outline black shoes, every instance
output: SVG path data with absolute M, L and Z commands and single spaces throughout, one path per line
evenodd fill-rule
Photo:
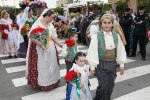
M 129 53 L 128 57 L 136 57 L 136 55 L 130 54 Z
M 17 58 L 17 55 L 14 55 L 14 58 Z
M 13 56 L 10 55 L 7 57 L 11 58 Z
M 145 61 L 147 59 L 144 57 L 142 57 L 142 60 Z

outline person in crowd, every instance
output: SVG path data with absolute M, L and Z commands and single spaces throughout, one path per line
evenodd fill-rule
M 25 24 L 26 20 L 27 22 L 28 17 L 28 13 L 29 7 L 28 8 L 26 4 L 20 4 L 21 9 L 21 13 L 18 14 L 17 17 L 16 21 L 19 27 L 18 36 L 18 48 L 19 48 L 17 53 L 17 57 L 24 58 L 26 58 L 27 49 L 24 38 L 26 38 L 28 37 L 24 36 L 26 37 L 23 36 L 25 35 L 28 33 L 26 31 L 22 33 L 25 33 L 23 34 L 22 35 L 21 30 Z
M 73 16 L 71 16 L 71 18 L 69 22 L 70 23 L 71 23 L 75 24 L 76 18 Z
M 92 76 L 93 75 L 95 74 L 98 80 L 98 86 L 96 91 L 96 95 L 94 99 L 95 100 L 111 100 L 111 96 L 115 84 L 116 72 L 117 63 L 120 64 L 120 74 L 123 75 L 124 73 L 124 65 L 126 58 L 126 54 L 124 46 L 119 35 L 114 31 L 112 31 L 112 28 L 114 20 L 112 16 L 109 14 L 104 14 L 101 18 L 100 20 L 102 25 L 100 26 L 103 28 L 92 37 L 90 45 L 88 50 L 87 59 L 91 68 L 90 72 Z
M 77 32 L 81 31 L 80 30 L 82 17 L 80 13 L 81 12 L 77 12 L 76 20 Z
M 81 23 L 81 31 L 80 29 L 81 36 L 81 40 L 84 45 L 87 45 L 86 40 L 86 30 L 89 24 L 89 20 L 85 17 L 83 17 L 83 19 Z
M 2 38 L 2 33 L 3 29 L 2 29 L 1 25 L 1 21 L 0 22 L 0 27 L 1 27 L 0 30 L 0 54 L 5 55 L 9 54 L 8 53 L 6 47 L 6 43 L 5 39 Z M 0 13 L 0 19 L 1 20 L 1 16 L 2 10 Z
M 132 48 L 133 44 L 133 37 L 134 31 L 133 33 L 134 27 L 135 26 L 131 25 L 130 35 L 129 40 L 129 44 L 130 52 L 132 52 L 133 46 Z M 133 9 L 129 9 L 131 10 L 129 11 L 132 17 L 132 23 L 134 21 L 135 17 L 135 15 L 133 13 Z
M 132 53 L 128 56 L 131 57 L 135 57 L 136 55 L 137 46 L 137 42 L 139 41 L 140 53 L 142 57 L 142 60 L 145 61 L 146 59 L 146 45 L 148 41 L 147 40 L 147 33 L 148 29 L 147 31 L 149 21 L 149 17 L 148 14 L 145 13 L 145 6 L 143 5 L 138 7 L 139 9 L 139 13 L 135 18 L 133 24 L 135 26 L 134 30 L 133 39 L 133 48 Z
M 1 17 L 2 17 L 0 20 L 0 30 L 1 36 L 2 34 L 2 39 L 6 39 L 4 41 L 2 40 L 1 42 L 5 43 L 1 45 L 5 45 L 3 49 L 3 47 L 1 47 L 2 53 L 7 54 L 8 51 L 9 57 L 10 58 L 11 58 L 13 53 L 14 55 L 14 57 L 17 58 L 17 55 L 16 57 L 18 48 L 17 43 L 17 36 L 13 28 L 14 26 L 13 22 L 10 18 L 7 11 L 3 10 L 1 13 Z M 6 38 L 3 38 L 4 35 L 8 35 L 7 36 Z M 5 50 L 5 46 L 7 51 L 2 51 Z
M 95 18 L 94 19 L 94 14 L 95 13 L 91 12 L 90 11 L 88 19 L 89 21 L 90 24 Z
M 58 55 L 55 44 L 62 48 L 63 45 L 58 41 L 57 34 L 52 22 L 53 21 L 55 16 L 54 12 L 49 9 L 45 9 L 41 15 L 32 26 L 29 33 L 29 44 L 27 53 L 26 66 L 26 76 L 28 84 L 29 85 L 34 88 L 39 88 L 43 90 L 44 91 L 50 90 L 57 86 L 60 81 L 59 61 L 58 56 Z M 42 31 L 43 35 L 41 35 L 41 33 Z M 35 37 L 40 37 L 38 38 Z M 47 42 L 44 42 L 45 41 Z
M 74 30 L 75 32 L 76 29 L 74 24 L 73 23 L 72 21 L 69 26 L 68 31 L 73 31 Z
M 129 49 L 130 43 L 129 41 L 130 37 L 130 32 L 132 21 L 132 17 L 130 13 L 129 14 L 130 8 L 125 8 L 124 11 L 124 13 L 122 17 L 121 18 L 119 23 L 122 28 L 122 29 L 124 33 L 125 38 L 127 43 L 125 46 L 126 51 L 127 55 L 127 57 L 130 53 L 130 47 Z
M 93 100 L 92 97 L 89 87 L 88 82 L 88 78 L 90 75 L 89 71 L 89 67 L 90 66 L 86 65 L 86 55 L 84 53 L 80 52 L 79 52 L 75 55 L 74 62 L 74 63 L 72 67 L 68 73 L 67 73 L 65 77 L 66 81 L 70 82 L 69 83 L 66 94 L 66 100 Z M 77 73 L 77 78 L 76 78 L 73 80 L 68 80 L 68 77 L 66 76 L 70 76 L 70 72 L 73 71 L 76 73 Z M 76 85 L 77 81 L 81 82 L 78 85 L 77 83 Z
M 68 19 L 66 13 L 64 12 L 63 16 L 61 18 L 61 22 L 64 21 L 62 22 L 67 23 Z
M 116 13 L 116 20 L 119 24 L 120 19 L 118 13 Z
M 116 20 L 116 17 L 114 9 L 110 9 L 109 11 L 112 16 L 113 16 L 114 20 Z
M 66 64 L 66 68 L 67 72 L 70 70 L 73 64 L 73 61 L 76 53 L 80 51 L 79 50 L 77 46 L 77 44 L 78 34 L 75 32 L 70 32 L 69 35 L 69 40 L 71 40 L 75 43 L 73 47 L 69 47 L 66 42 L 63 46 L 61 55 L 64 57 Z
M 58 35 L 58 37 L 62 39 L 62 38 L 67 36 L 68 32 L 68 25 L 67 27 L 66 22 L 65 24 L 63 20 L 61 23 L 61 31 Z
M 23 51 L 27 51 L 27 48 L 28 48 L 28 32 L 30 31 L 30 29 L 35 21 L 36 21 L 35 17 L 33 16 L 33 10 L 31 8 L 28 10 L 28 18 L 27 18 L 27 21 L 25 23 L 22 28 L 24 28 L 25 31 L 24 33 L 21 33 L 22 36 L 23 36 L 23 39 L 24 39 L 24 44 L 21 43 L 20 46 L 19 50 L 18 50 L 18 55 L 17 56 L 21 58 L 23 58 L 27 56 L 24 56 L 27 53 Z M 25 44 L 25 45 L 24 44 Z

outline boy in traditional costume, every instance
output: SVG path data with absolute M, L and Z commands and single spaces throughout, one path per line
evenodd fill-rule
M 124 73 L 124 65 L 126 58 L 126 54 L 124 46 L 121 40 L 119 35 L 116 32 L 112 31 L 113 21 L 114 21 L 113 17 L 109 14 L 104 14 L 101 18 L 100 20 L 102 25 L 102 29 L 98 32 L 92 38 L 88 52 L 87 59 L 91 68 L 91 74 L 93 74 L 93 76 L 95 72 L 99 84 L 96 91 L 96 95 L 94 99 L 95 100 L 109 100 L 111 99 L 111 95 L 113 91 L 116 76 L 116 72 L 117 62 L 120 66 L 120 74 L 123 75 Z

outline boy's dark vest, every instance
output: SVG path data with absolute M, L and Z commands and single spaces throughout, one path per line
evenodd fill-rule
M 105 39 L 103 30 L 99 30 L 101 31 L 97 32 L 98 48 L 98 52 L 99 60 L 102 60 L 105 56 Z M 116 54 L 117 52 L 118 40 L 118 36 L 116 32 L 114 31 L 112 31 L 112 34 L 114 41 L 116 49 Z
M 67 56 L 63 58 L 67 61 L 72 62 L 73 62 L 75 56 L 77 52 L 77 45 L 76 45 L 72 47 L 67 49 L 67 52 L 70 48 L 71 49 Z

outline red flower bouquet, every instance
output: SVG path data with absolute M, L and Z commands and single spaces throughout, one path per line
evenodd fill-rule
M 65 80 L 69 82 L 70 81 L 74 80 L 77 76 L 77 73 L 73 70 L 72 70 L 68 72 L 65 77 Z
M 70 39 L 66 40 L 65 43 L 66 43 L 68 47 L 73 47 L 75 45 L 75 41 L 74 41 Z
M 2 39 L 7 39 L 8 38 L 8 34 L 4 33 L 2 33 Z
M 49 35 L 49 29 L 40 28 L 36 28 L 32 30 L 30 34 L 31 38 L 35 39 L 36 40 L 40 41 L 44 43 L 44 45 L 43 49 L 45 49 L 47 44 L 48 44 L 47 38 Z
M 22 28 L 21 29 L 20 31 L 21 35 L 25 36 L 27 32 L 25 28 L 24 27 Z

